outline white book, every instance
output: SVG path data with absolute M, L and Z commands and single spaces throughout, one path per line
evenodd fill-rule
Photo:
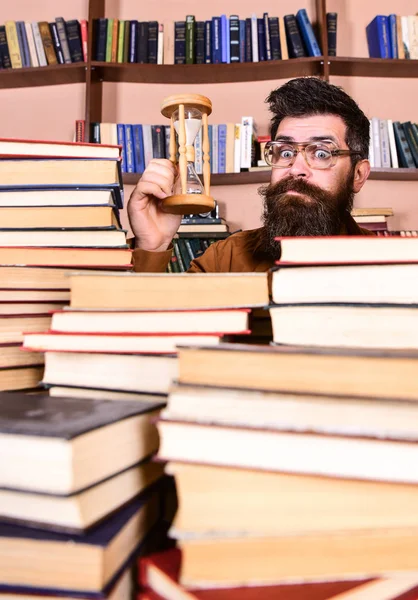
M 394 133 L 393 122 L 392 120 L 387 120 L 388 129 L 389 145 L 390 150 L 391 164 L 392 168 L 399 168 L 399 164 Z
M 418 16 L 414 15 L 407 16 L 408 24 L 408 35 L 410 55 L 410 59 L 414 60 L 418 59 Z
M 242 117 L 241 124 L 241 161 L 240 159 L 241 168 L 246 169 L 251 168 L 252 150 L 252 144 L 253 132 L 254 124 L 253 117 Z
M 36 51 L 35 43 L 32 29 L 31 24 L 30 22 L 25 22 L 25 28 L 27 37 L 30 56 L 30 60 L 32 68 L 33 67 L 38 67 L 39 63 Z
M 212 173 L 217 175 L 219 171 L 218 162 L 218 124 L 213 124 L 212 127 L 212 142 L 211 155 Z
M 240 173 L 241 165 L 241 124 L 235 124 L 235 132 L 234 155 L 234 173 Z
M 33 35 L 39 66 L 47 66 L 47 62 L 42 40 L 39 29 L 39 26 L 37 22 L 32 22 L 31 26 L 32 26 Z
M 159 25 L 158 34 L 158 43 L 157 60 L 157 64 L 161 65 L 163 64 L 164 46 L 164 25 L 160 23 Z
M 372 121 L 372 137 L 374 152 L 374 167 L 379 168 L 382 166 L 381 163 L 380 139 L 380 126 L 378 117 L 373 117 L 371 121 Z
M 258 41 L 258 32 L 257 15 L 252 13 L 251 18 L 251 27 L 252 49 L 252 62 L 259 62 Z
M 387 120 L 381 119 L 379 121 L 380 146 L 381 167 L 386 168 L 390 168 L 391 166 L 389 140 L 387 124 Z
M 409 35 L 408 16 L 401 16 L 401 18 L 402 40 L 405 52 L 405 58 L 410 58 L 410 48 Z
M 202 140 L 202 128 L 200 128 L 196 136 L 194 145 L 195 151 L 195 169 L 197 174 L 203 174 L 203 163 Z
M 369 160 L 371 168 L 375 167 L 374 149 L 373 138 L 372 122 L 373 121 L 369 120 L 369 137 L 370 135 L 369 144 Z
M 153 157 L 153 149 L 152 138 L 151 125 L 142 125 L 143 133 L 144 155 L 145 168 L 146 168 Z

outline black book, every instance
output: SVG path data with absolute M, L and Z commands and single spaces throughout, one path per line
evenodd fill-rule
M 337 12 L 330 12 L 326 14 L 327 29 L 328 49 L 328 56 L 336 56 L 337 54 L 336 50 L 337 46 Z
M 195 44 L 195 60 L 196 64 L 205 64 L 205 21 L 196 21 L 195 28 L 196 35 Z
M 52 41 L 57 58 L 58 64 L 64 64 L 65 62 L 64 56 L 60 40 L 59 38 L 57 26 L 55 22 L 51 22 L 49 25 Z
M 166 158 L 166 151 L 165 130 L 164 126 L 158 125 L 151 125 L 152 144 L 153 158 Z
M 300 32 L 295 15 L 292 14 L 284 16 L 284 18 L 288 49 L 290 58 L 306 57 L 307 55 L 303 45 L 301 36 Z
M 4 25 L 0 25 L 0 60 L 2 68 L 12 68 L 6 34 L 5 27 Z
M 240 38 L 239 31 L 240 27 L 238 15 L 231 15 L 229 20 L 230 34 L 230 61 L 231 63 L 240 61 Z
M 82 48 L 81 31 L 80 24 L 78 20 L 71 20 L 65 22 L 66 31 L 69 49 L 71 57 L 72 63 L 80 62 L 84 61 Z
M 138 25 L 137 51 L 136 62 L 143 64 L 148 62 L 148 50 L 149 28 L 149 22 L 139 22 Z
M 186 64 L 186 25 L 185 21 L 176 21 L 174 25 L 175 25 L 175 60 L 175 64 Z
M 266 38 L 264 22 L 264 18 L 257 18 L 257 23 L 258 45 L 258 53 L 260 62 L 267 60 L 266 55 Z
M 245 62 L 252 62 L 253 59 L 252 54 L 252 29 L 251 18 L 246 18 L 245 22 L 246 24 L 246 35 L 245 56 Z
M 106 58 L 107 29 L 108 24 L 108 20 L 105 18 L 100 18 L 95 20 L 95 57 L 97 61 L 104 62 Z
M 418 167 L 418 144 L 414 134 L 413 128 L 411 122 L 403 122 L 402 125 L 404 130 L 405 136 L 409 146 L 414 162 L 416 167 Z
M 147 61 L 148 63 L 157 64 L 158 50 L 158 31 L 159 25 L 157 21 L 150 21 L 148 24 L 148 50 Z
M 155 452 L 158 446 L 158 438 L 153 420 L 162 406 L 161 399 L 154 404 L 147 402 L 132 402 L 60 398 L 44 395 L 9 394 L 1 392 L 0 397 L 0 443 L 10 444 L 7 461 L 7 469 L 0 467 L 1 488 L 18 489 L 63 496 L 82 490 L 135 464 Z M 131 442 L 122 449 L 120 442 L 130 432 Z M 67 460 L 71 454 L 73 460 Z
M 279 21 L 278 17 L 269 17 L 268 21 L 269 21 L 270 46 L 271 50 L 271 60 L 279 60 L 282 58 L 281 55 L 280 34 L 279 29 Z

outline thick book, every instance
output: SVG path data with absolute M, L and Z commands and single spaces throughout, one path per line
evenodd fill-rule
M 83 57 L 82 38 L 80 24 L 78 20 L 68 20 L 65 24 L 68 43 L 71 60 L 74 63 L 79 62 L 83 62 L 84 58 Z
M 30 247 L 75 248 L 116 248 L 127 249 L 126 238 L 126 231 L 114 229 L 81 229 L 71 228 L 63 229 L 58 228 L 52 229 L 41 228 L 37 229 L 0 229 L 0 253 L 2 248 Z
M 66 28 L 66 23 L 62 17 L 58 17 L 54 19 L 56 21 L 58 34 L 64 58 L 65 63 L 72 63 L 72 58 L 70 53 L 69 42 L 67 35 L 68 32 Z
M 375 397 L 414 400 L 418 394 L 415 373 L 418 363 L 418 349 L 395 350 L 335 348 L 304 346 L 259 346 L 239 344 L 221 344 L 216 347 L 201 348 L 183 347 L 179 348 L 179 370 L 178 381 L 185 384 L 212 385 L 215 372 L 217 386 L 271 391 L 286 390 L 294 392 L 345 395 L 353 395 L 357 397 Z M 326 374 L 333 372 L 332 379 Z
M 95 33 L 94 42 L 95 56 L 95 60 L 102 62 L 104 62 L 106 58 L 106 50 L 107 30 L 108 20 L 105 18 L 98 18 L 93 21 L 94 25 Z
M 49 328 L 51 317 L 46 310 L 42 310 L 42 306 L 41 304 L 36 314 L 12 314 L 2 315 L 0 319 L 0 343 L 12 343 L 21 342 L 23 339 L 23 331 L 28 332 L 32 332 L 42 330 Z M 37 364 L 42 364 L 42 359 L 40 359 Z M 1 303 L 0 305 L 0 313 L 1 311 Z
M 93 143 L 77 142 L 49 141 L 11 138 L 0 138 L 0 155 L 19 155 L 24 156 L 64 158 L 103 158 L 116 159 L 120 157 L 121 153 L 121 147 L 103 144 L 99 145 Z
M 3 391 L 22 391 L 32 389 L 38 387 L 42 378 L 43 372 L 42 360 L 39 360 L 38 366 L 34 365 L 26 366 L 11 367 L 0 369 L 0 389 Z
M 254 306 L 264 306 L 269 303 L 267 273 L 196 274 L 192 279 L 188 274 L 173 276 L 173 274 L 109 274 L 87 276 L 74 273 L 71 277 L 71 308 L 122 309 L 133 309 L 139 310 L 225 308 L 234 308 Z
M 307 13 L 306 9 L 300 9 L 296 15 L 297 22 L 306 48 L 309 56 L 321 56 L 322 53 L 317 40 L 311 23 Z
M 286 31 L 287 46 L 288 48 L 290 58 L 298 58 L 308 56 L 304 48 L 300 31 L 297 20 L 294 14 L 288 14 L 283 17 Z
M 146 535 L 156 523 L 159 516 L 160 493 L 156 490 L 132 502 L 105 520 L 97 527 L 83 535 L 79 536 L 64 533 L 40 531 L 19 525 L 2 523 L 0 527 L 1 542 L 0 549 L 0 592 L 31 593 L 48 595 L 63 592 L 67 595 L 71 592 L 93 593 L 103 591 L 126 566 L 138 550 Z
M 156 22 L 138 21 L 137 38 L 137 46 L 136 63 L 148 63 L 149 45 L 149 27 L 150 23 L 154 23 Z
M 390 50 L 390 34 L 388 17 L 384 15 L 378 15 L 366 26 L 366 32 L 369 54 L 370 58 L 392 58 Z
M 0 247 L 0 278 L 6 266 L 19 268 L 19 266 L 30 267 L 52 267 L 95 268 L 128 269 L 132 268 L 132 251 L 126 248 L 64 247 L 31 247 L 27 246 L 17 247 Z M 69 287 L 68 279 L 62 287 Z M 39 280 L 42 280 L 42 272 L 39 276 Z
M 8 457 L 8 461 L 0 466 L 0 484 L 2 488 L 65 495 L 80 491 L 113 475 L 137 463 L 157 450 L 158 438 L 153 421 L 163 405 L 159 401 L 154 404 L 137 402 L 119 402 L 55 398 L 42 394 L 32 396 L 0 393 L 0 443 Z M 99 458 L 102 452 L 106 452 L 106 461 Z M 121 446 L 120 439 L 125 439 L 126 443 Z
M 43 230 L 48 229 L 75 228 L 79 229 L 90 228 L 97 229 L 102 228 L 121 229 L 120 222 L 116 213 L 111 206 L 59 206 L 55 207 L 43 206 L 20 206 L 16 207 L 8 206 L 2 206 L 1 214 L 2 216 L 0 234 L 4 229 L 34 230 L 39 229 Z M 0 191 L 0 202 L 3 195 Z
M 326 15 L 327 30 L 328 52 L 328 56 L 337 56 L 337 31 L 338 13 L 334 12 L 327 12 Z
M 112 186 L 100 188 L 102 186 L 35 186 L 33 187 L 28 186 L 24 187 L 0 187 L 0 207 L 7 207 L 11 208 L 24 207 L 46 206 L 53 207 L 85 207 L 110 206 L 116 209 L 122 208 L 121 203 L 122 200 L 119 186 Z
M 174 64 L 186 64 L 186 21 L 175 21 L 174 26 L 174 33 L 175 37 L 174 42 Z

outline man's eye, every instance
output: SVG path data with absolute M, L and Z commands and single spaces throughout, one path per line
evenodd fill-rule
M 293 151 L 289 149 L 282 149 L 280 152 L 280 157 L 284 159 L 289 159 L 293 157 Z
M 331 154 L 328 150 L 324 149 L 317 149 L 316 151 L 315 149 L 314 155 L 315 159 L 322 160 L 328 160 L 331 155 Z

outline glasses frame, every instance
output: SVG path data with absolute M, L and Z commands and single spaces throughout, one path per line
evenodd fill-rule
M 303 143 L 287 141 L 274 140 L 266 143 L 264 150 L 264 159 L 268 166 L 279 169 L 286 169 L 292 167 L 296 160 L 298 154 L 301 152 L 307 165 L 311 168 L 317 170 L 323 170 L 331 168 L 335 166 L 339 157 L 343 156 L 360 155 L 360 153 L 349 149 L 339 149 L 333 141 L 328 141 L 323 143 L 336 148 L 331 151 L 332 161 L 331 165 L 324 167 L 319 167 L 311 165 L 306 153 L 306 148 L 309 146 L 318 145 L 322 142 L 305 142 Z M 268 154 L 271 147 L 277 146 L 280 144 L 285 144 L 291 146 L 294 150 L 294 156 L 286 166 L 275 165 L 270 162 Z

